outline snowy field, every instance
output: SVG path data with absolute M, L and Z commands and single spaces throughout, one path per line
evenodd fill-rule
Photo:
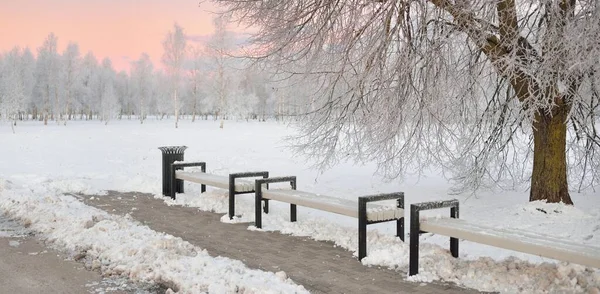
M 224 258 L 213 258 L 207 252 L 180 239 L 153 231 L 129 218 L 110 215 L 102 211 L 85 205 L 65 193 L 80 193 L 94 194 L 109 190 L 149 192 L 161 197 L 161 155 L 158 146 L 187 145 L 186 161 L 207 161 L 207 172 L 225 175 L 232 172 L 268 170 L 272 176 L 296 175 L 298 179 L 298 189 L 348 199 L 384 192 L 405 191 L 407 205 L 417 202 L 458 198 L 461 205 L 461 218 L 499 227 L 517 228 L 550 234 L 573 241 L 600 247 L 600 192 L 571 193 L 575 207 L 541 203 L 528 203 L 528 191 L 487 191 L 476 194 L 448 195 L 450 184 L 438 172 L 430 171 L 420 178 L 408 176 L 401 182 L 384 182 L 374 174 L 375 166 L 371 164 L 358 165 L 343 163 L 321 174 L 310 168 L 311 164 L 291 153 L 285 146 L 284 137 L 294 133 L 284 125 L 271 122 L 226 122 L 223 130 L 213 121 L 181 122 L 179 129 L 174 129 L 172 121 L 148 120 L 142 125 L 135 121 L 113 121 L 106 125 L 100 122 L 71 122 L 66 126 L 51 124 L 44 126 L 39 122 L 19 123 L 15 135 L 6 123 L 0 125 L 0 135 L 3 139 L 0 161 L 0 209 L 43 235 L 52 244 L 75 255 L 87 250 L 85 261 L 92 268 L 144 282 L 161 282 L 183 291 L 232 292 L 236 290 L 259 293 L 281 293 L 304 292 L 304 288 L 295 284 L 281 272 L 277 274 L 248 269 L 241 262 Z M 460 243 L 460 259 L 453 259 L 448 252 L 448 238 L 423 234 L 421 238 L 420 275 L 409 278 L 416 282 L 443 280 L 482 290 L 512 293 L 600 293 L 600 270 L 500 249 L 466 241 Z M 263 216 L 263 229 L 333 241 L 352 252 L 357 250 L 356 219 L 299 207 L 297 224 L 287 222 L 288 205 L 272 202 L 271 214 Z M 368 257 L 363 260 L 364 265 L 380 265 L 397 269 L 399 277 L 405 278 L 408 267 L 408 245 L 393 237 L 394 228 L 391 224 L 369 225 Z M 174 202 L 165 200 L 169 205 L 187 205 L 227 214 L 226 191 L 211 189 L 199 196 L 200 185 L 187 184 L 185 193 Z M 241 196 L 237 200 L 236 213 L 242 215 L 236 222 L 253 222 L 252 196 Z M 423 213 L 429 216 L 448 215 L 447 209 Z

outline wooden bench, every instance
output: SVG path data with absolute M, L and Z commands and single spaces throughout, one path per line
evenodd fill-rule
M 183 192 L 183 181 L 187 181 L 201 184 L 201 193 L 206 192 L 206 186 L 214 187 L 228 190 L 229 196 L 229 219 L 233 218 L 235 211 L 235 196 L 241 194 L 254 193 L 254 182 L 242 178 L 249 178 L 260 177 L 267 178 L 270 174 L 266 171 L 255 172 L 233 173 L 225 176 L 206 173 L 206 162 L 174 162 L 171 166 L 170 176 L 171 174 L 171 194 L 166 196 L 176 199 L 176 191 Z M 197 166 L 201 167 L 201 172 L 190 172 L 184 171 L 184 167 L 196 167 Z
M 600 247 L 590 246 L 539 233 L 503 228 L 495 228 L 482 225 L 469 221 L 459 219 L 459 204 L 457 200 L 431 202 L 412 204 L 410 211 L 411 222 L 410 231 L 410 246 L 409 275 L 418 274 L 419 238 L 419 233 L 433 233 L 450 237 L 450 251 L 453 257 L 458 257 L 459 253 L 458 239 L 461 239 L 502 248 L 579 264 L 596 268 L 600 268 Z M 440 208 L 451 208 L 450 218 L 443 218 L 420 220 L 420 211 Z
M 367 236 L 366 231 L 367 225 L 372 224 L 390 221 L 396 221 L 396 235 L 402 240 L 404 240 L 404 192 L 359 197 L 357 201 L 315 194 L 296 190 L 296 177 L 283 177 L 259 179 L 255 179 L 255 224 L 257 228 L 262 228 L 262 218 L 261 205 L 264 200 L 264 211 L 268 214 L 268 200 L 276 200 L 290 204 L 290 221 L 295 222 L 297 219 L 297 205 L 356 218 L 358 218 L 358 234 L 359 240 L 358 249 L 358 259 L 360 260 L 366 256 L 367 248 Z M 291 189 L 269 189 L 265 184 L 290 182 Z M 396 207 L 391 207 L 383 206 L 369 203 L 383 200 L 396 200 Z

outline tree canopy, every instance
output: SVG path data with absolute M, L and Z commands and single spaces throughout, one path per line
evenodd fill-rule
M 599 184 L 600 160 L 597 155 L 600 140 L 595 126 L 599 112 L 600 5 L 594 0 L 433 0 L 423 1 L 359 0 L 341 1 L 333 0 L 249 1 L 217 0 L 236 21 L 250 25 L 257 32 L 251 37 L 250 55 L 283 74 L 308 86 L 311 91 L 314 111 L 308 113 L 299 147 L 325 166 L 347 159 L 376 160 L 383 174 L 392 178 L 436 164 L 449 171 L 462 189 L 476 189 L 484 185 L 498 185 L 508 178 L 511 183 L 531 180 L 530 200 L 545 199 L 554 202 L 572 203 L 568 192 L 567 175 L 580 187 Z

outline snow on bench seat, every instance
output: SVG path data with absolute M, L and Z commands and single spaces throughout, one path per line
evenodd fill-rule
M 268 204 L 270 200 L 274 200 L 284 202 L 290 204 L 290 222 L 297 222 L 297 206 L 301 206 L 334 213 L 347 216 L 353 217 L 358 219 L 358 261 L 367 256 L 367 225 L 392 221 L 396 223 L 396 235 L 404 242 L 404 192 L 386 193 L 359 197 L 355 200 L 351 200 L 315 194 L 296 190 L 297 184 L 295 175 L 286 177 L 279 177 L 259 179 L 255 180 L 255 226 L 258 230 L 262 228 L 262 219 L 261 202 L 264 201 L 264 212 L 268 214 Z M 274 184 L 277 183 L 289 183 L 291 190 L 285 189 L 266 189 L 265 184 Z M 373 202 L 388 201 L 395 201 L 395 205 L 392 207 L 381 205 L 377 205 Z
M 229 176 L 224 176 L 211 174 L 199 172 L 187 172 L 179 170 L 175 172 L 176 178 L 181 180 L 193 182 L 224 189 L 229 189 Z M 250 192 L 254 191 L 254 183 L 251 181 L 240 179 L 236 179 L 235 184 L 235 192 Z
M 267 199 L 280 201 L 305 207 L 322 210 L 347 216 L 357 218 L 359 217 L 358 206 L 357 201 L 322 195 L 296 190 L 272 189 L 274 190 L 263 190 L 262 197 Z M 367 220 L 372 221 L 379 221 L 396 219 L 404 217 L 404 211 L 402 208 L 390 207 L 374 204 L 369 204 L 367 211 Z
M 440 218 L 436 219 L 428 219 L 420 222 L 420 230 L 471 241 L 479 243 L 535 255 L 547 257 L 563 261 L 571 262 L 593 267 L 600 268 L 600 247 L 594 247 L 573 242 L 560 238 L 532 232 L 527 232 L 511 229 L 499 228 L 495 228 L 477 224 L 460 219 L 452 218 Z

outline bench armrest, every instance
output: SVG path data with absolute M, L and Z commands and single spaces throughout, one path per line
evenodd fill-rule
M 397 203 L 397 208 L 401 208 L 404 209 L 404 192 L 398 192 L 394 193 L 389 193 L 379 194 L 367 196 L 362 196 L 358 198 L 359 206 L 365 205 L 370 202 L 374 202 L 395 199 Z
M 259 171 L 257 172 L 249 172 L 235 173 L 229 174 L 230 179 L 233 178 L 238 178 L 257 177 L 262 177 L 266 178 L 269 176 L 269 172 L 267 171 Z
M 235 180 L 239 178 L 259 177 L 268 178 L 269 176 L 269 172 L 267 171 L 260 171 L 258 172 L 249 172 L 235 173 L 229 174 L 229 180 L 230 192 L 233 188 L 235 191 Z
M 202 172 L 206 172 L 206 162 L 175 162 L 172 164 L 172 168 L 175 169 L 182 169 L 185 167 L 191 167 L 200 166 Z
M 414 231 L 420 233 L 421 231 L 419 227 L 420 215 L 420 211 L 444 208 L 450 208 L 450 218 L 459 218 L 459 203 L 457 199 L 453 199 L 451 200 L 426 202 L 411 204 L 410 212 L 411 224 L 411 231 L 413 230 L 412 226 L 415 226 Z
M 426 210 L 438 209 L 443 208 L 454 208 L 458 209 L 459 203 L 457 199 L 451 199 L 453 200 L 437 201 L 429 202 L 415 203 L 411 205 L 411 209 L 412 211 L 413 207 L 419 211 Z
M 259 179 L 255 180 L 255 191 L 261 191 L 262 184 L 289 182 L 293 190 L 296 190 L 296 176 L 288 176 L 286 177 L 275 177 L 271 178 Z

